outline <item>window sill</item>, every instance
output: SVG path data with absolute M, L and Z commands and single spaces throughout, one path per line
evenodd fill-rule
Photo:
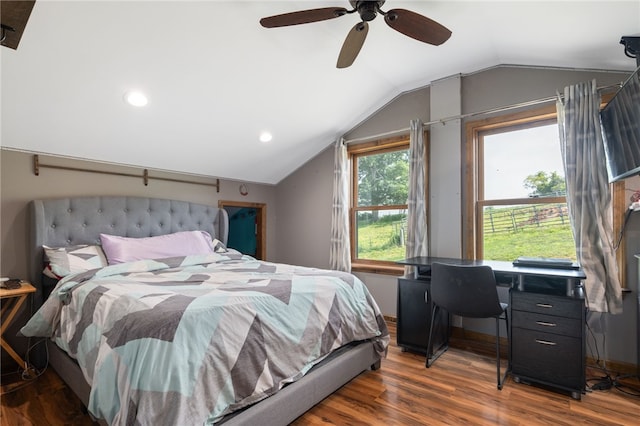
M 371 273 L 400 276 L 404 274 L 404 266 L 400 265 L 395 265 L 391 264 L 387 265 L 383 264 L 356 263 L 355 263 L 353 263 L 351 268 L 352 272 L 358 272 Z

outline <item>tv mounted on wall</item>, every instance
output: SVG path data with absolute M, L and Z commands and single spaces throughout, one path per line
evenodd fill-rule
M 626 81 L 610 101 L 600 112 L 601 124 L 610 182 L 614 182 L 640 173 L 640 67 L 638 67 Z

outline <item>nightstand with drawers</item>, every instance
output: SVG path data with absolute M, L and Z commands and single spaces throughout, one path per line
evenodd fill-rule
M 572 397 L 579 400 L 585 389 L 585 319 L 586 311 L 584 297 L 579 290 L 574 295 L 538 293 L 511 288 L 511 313 L 512 319 L 511 342 L 512 376 L 515 382 L 534 382 L 570 392 Z

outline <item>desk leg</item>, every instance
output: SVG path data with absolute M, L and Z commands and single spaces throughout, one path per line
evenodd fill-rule
M 2 320 L 2 324 L 0 327 L 0 344 L 18 364 L 22 368 L 27 369 L 26 363 L 11 347 L 3 338 L 4 333 L 9 326 L 13 320 L 19 309 L 27 298 L 28 294 L 23 294 L 16 299 L 6 319 Z M 5 305 L 2 309 L 2 314 L 4 314 L 5 310 L 9 308 Z M 10 305 L 12 301 L 8 300 L 5 302 Z
M 450 314 L 442 308 L 432 305 L 432 315 L 430 328 L 437 328 L 436 334 L 442 337 L 442 333 L 444 332 L 444 338 L 436 350 L 433 346 L 433 339 L 432 332 L 429 333 L 431 336 L 427 346 L 427 353 L 426 366 L 430 367 L 442 354 L 448 350 L 449 346 L 449 336 L 451 331 L 450 326 Z M 440 320 L 446 320 L 444 321 L 438 321 Z

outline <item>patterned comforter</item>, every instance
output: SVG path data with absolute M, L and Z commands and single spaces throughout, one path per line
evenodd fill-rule
M 333 350 L 354 341 L 373 339 L 376 350 L 383 355 L 390 340 L 386 325 L 376 304 L 364 284 L 356 277 L 347 273 L 263 262 L 241 254 L 225 253 L 123 263 L 70 276 L 62 280 L 41 308 L 22 330 L 23 335 L 53 337 L 58 344 L 77 360 L 91 388 L 88 410 L 95 416 L 115 425 L 212 424 L 226 414 L 269 396 L 286 384 L 298 379 Z

